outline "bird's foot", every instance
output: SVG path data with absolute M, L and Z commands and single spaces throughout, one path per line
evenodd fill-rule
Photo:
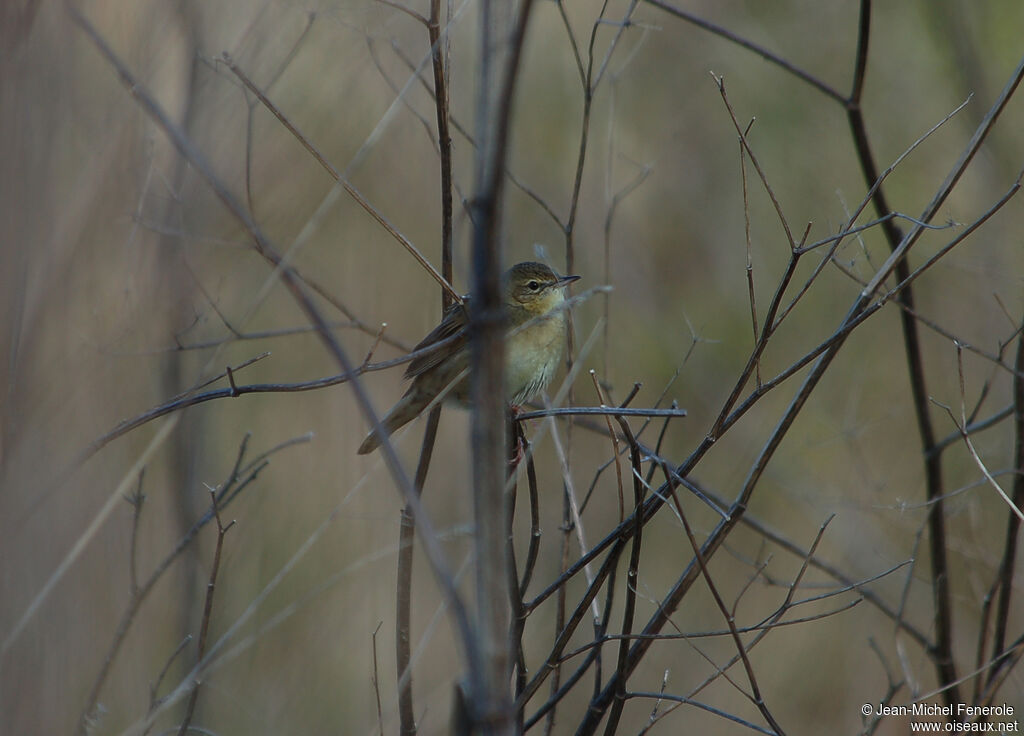
M 522 407 L 516 404 L 510 404 L 508 408 L 510 420 L 510 427 L 514 437 L 513 444 L 511 448 L 510 457 L 508 461 L 510 472 L 514 472 L 525 455 L 526 447 L 526 441 L 520 424 L 515 421 L 517 416 L 524 411 Z
M 514 472 L 525 456 L 526 445 L 522 438 L 518 438 L 515 444 L 512 455 L 508 462 L 510 471 Z

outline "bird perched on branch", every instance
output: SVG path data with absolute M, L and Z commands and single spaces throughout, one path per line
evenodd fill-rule
M 564 287 L 577 280 L 580 276 L 558 276 L 549 266 L 536 262 L 523 262 L 512 267 L 503 275 L 504 305 L 507 328 L 505 368 L 505 396 L 511 405 L 517 406 L 526 402 L 547 386 L 554 374 L 561 356 L 565 332 Z M 418 416 L 438 395 L 447 390 L 445 397 L 465 405 L 469 402 L 468 300 L 465 304 L 455 304 L 447 309 L 440 324 L 414 348 L 417 352 L 438 344 L 437 350 L 418 357 L 409 363 L 404 376 L 413 382 L 404 395 L 380 422 L 384 435 L 388 436 Z M 382 438 L 376 430 L 370 432 L 358 449 L 359 454 L 368 454 L 380 445 Z

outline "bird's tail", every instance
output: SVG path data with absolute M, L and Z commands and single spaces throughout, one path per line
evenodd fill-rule
M 381 425 L 384 434 L 379 434 L 375 429 L 368 434 L 358 449 L 358 454 L 367 454 L 378 448 L 384 437 L 388 437 L 413 419 L 420 413 L 426 404 L 422 400 L 418 392 L 410 389 L 381 421 Z

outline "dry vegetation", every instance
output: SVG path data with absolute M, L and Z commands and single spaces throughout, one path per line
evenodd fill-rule
M 637 0 L 486 0 L 11 1 L 0 7 L 0 345 L 0 581 L 0 731 L 13 734 L 342 733 L 903 734 L 912 717 L 861 715 L 862 705 L 951 704 L 955 714 L 916 721 L 1018 724 L 1024 714 L 1021 515 L 1024 499 L 1024 212 L 1017 192 L 1024 160 L 1020 3 Z M 627 406 L 633 413 L 529 413 L 512 427 L 532 443 L 506 487 L 502 407 L 496 402 L 419 419 L 373 456 L 355 455 L 370 420 L 398 397 L 402 360 L 457 293 L 488 299 L 500 264 L 539 258 L 579 276 L 565 368 L 548 396 L 553 407 Z M 1015 715 L 956 715 L 956 705 L 1012 705 Z M 485 353 L 477 376 L 496 381 Z M 481 53 L 484 26 L 499 40 Z

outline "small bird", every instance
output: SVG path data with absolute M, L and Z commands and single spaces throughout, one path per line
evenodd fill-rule
M 564 287 L 580 278 L 576 276 L 558 276 L 549 266 L 536 262 L 523 262 L 512 267 L 503 276 L 504 304 L 508 334 L 506 338 L 505 397 L 514 407 L 523 404 L 547 386 L 554 374 L 561 356 L 565 332 Z M 386 437 L 416 417 L 444 390 L 449 389 L 446 398 L 467 406 L 470 398 L 468 329 L 468 299 L 462 304 L 454 304 L 447 309 L 440 324 L 413 349 L 419 351 L 449 339 L 445 345 L 410 362 L 403 377 L 413 380 L 405 394 L 380 422 Z M 380 445 L 382 437 L 372 430 L 357 450 L 360 455 L 370 453 Z

